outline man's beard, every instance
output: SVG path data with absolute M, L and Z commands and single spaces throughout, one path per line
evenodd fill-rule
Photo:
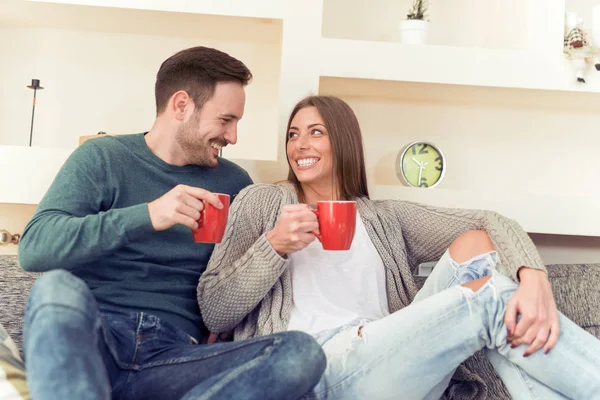
M 182 125 L 176 134 L 176 141 L 184 153 L 188 165 L 194 165 L 204 167 L 214 167 L 217 165 L 217 161 L 213 154 L 212 148 L 208 142 L 204 142 L 202 137 L 199 136 L 198 129 L 198 122 L 194 117 L 190 121 Z

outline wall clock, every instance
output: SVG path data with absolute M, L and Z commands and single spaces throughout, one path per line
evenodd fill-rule
M 446 161 L 440 148 L 431 143 L 422 141 L 417 141 L 407 145 L 404 149 L 399 152 L 396 162 L 397 173 L 402 180 L 409 186 L 426 188 L 432 188 L 438 185 L 442 180 L 445 174 L 446 168 Z

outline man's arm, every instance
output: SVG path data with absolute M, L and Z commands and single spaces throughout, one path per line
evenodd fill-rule
M 93 141 L 88 141 L 74 151 L 63 166 L 39 205 L 32 219 L 26 226 L 19 244 L 19 262 L 26 271 L 42 272 L 54 269 L 72 269 L 110 254 L 133 240 L 154 230 L 149 216 L 148 205 L 145 203 L 121 209 L 112 209 L 115 185 L 120 182 L 113 182 L 107 170 L 110 164 L 101 150 Z

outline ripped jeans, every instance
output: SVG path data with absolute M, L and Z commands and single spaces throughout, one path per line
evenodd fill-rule
M 326 353 L 328 364 L 323 377 L 305 399 L 403 399 L 412 400 L 440 398 L 458 365 L 479 350 L 486 348 L 486 353 L 506 385 L 514 399 L 600 399 L 600 341 L 560 313 L 561 333 L 557 344 L 547 355 L 540 351 L 523 358 L 526 345 L 513 348 L 507 342 L 507 330 L 504 319 L 507 304 L 517 287 L 515 281 L 496 272 L 497 252 L 486 253 L 461 264 L 455 263 L 447 251 L 438 263 L 411 305 L 377 321 L 355 321 L 345 326 L 317 334 L 316 338 Z M 488 275 L 493 276 L 476 292 L 458 285 Z

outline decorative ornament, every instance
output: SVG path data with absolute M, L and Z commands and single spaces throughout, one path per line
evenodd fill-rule
M 28 85 L 27 87 L 34 90 L 33 98 L 32 115 L 30 132 L 29 145 L 31 148 L 32 144 L 33 128 L 36 103 L 36 96 L 37 90 L 43 90 L 44 88 L 40 86 L 40 80 L 38 79 L 32 79 L 31 85 Z
M 587 64 L 594 64 L 596 70 L 600 71 L 600 49 L 592 46 L 589 41 L 586 32 L 582 29 L 583 19 L 573 12 L 566 13 L 565 23 L 564 46 L 563 52 L 571 62 L 574 69 L 577 82 L 582 83 L 586 82 L 584 77 Z

